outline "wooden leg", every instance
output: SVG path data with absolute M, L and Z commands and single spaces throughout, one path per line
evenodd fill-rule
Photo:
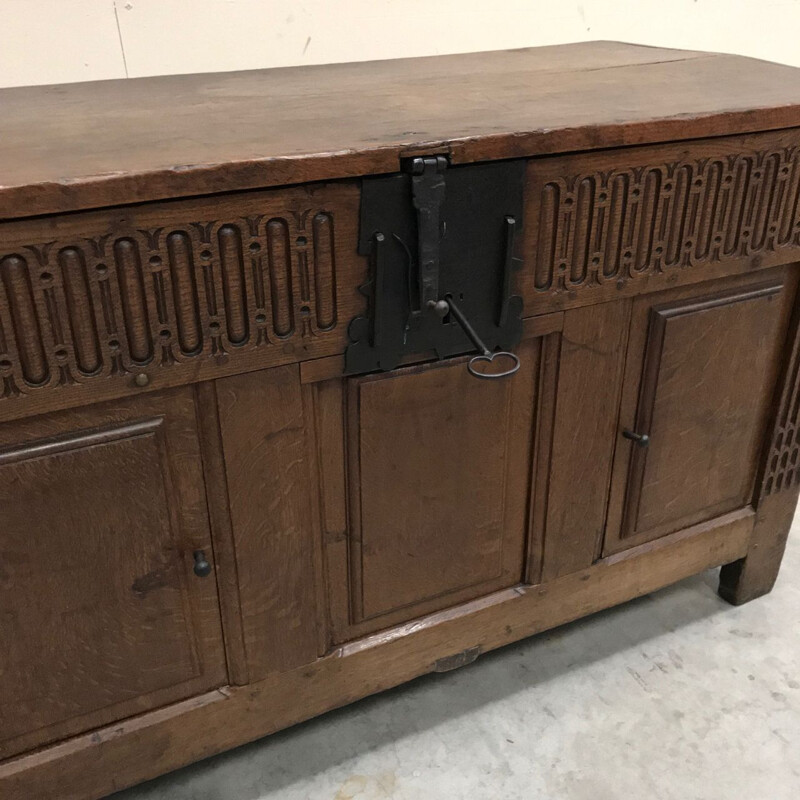
M 736 606 L 770 593 L 776 581 L 796 507 L 799 491 L 795 489 L 764 497 L 758 505 L 756 521 L 747 557 L 723 566 L 720 575 L 719 596 Z

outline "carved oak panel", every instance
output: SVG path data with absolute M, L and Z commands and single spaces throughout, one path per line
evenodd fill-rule
M 145 371 L 154 377 L 164 371 L 195 375 L 201 362 L 205 369 L 223 368 L 231 360 L 259 359 L 258 365 L 295 360 L 305 352 L 326 354 L 340 349 L 346 324 L 362 304 L 356 290 L 362 265 L 355 248 L 358 190 L 354 183 L 249 193 L 210 200 L 183 201 L 0 225 L 0 408 L 3 400 L 84 384 L 95 384 Z
M 526 254 L 528 297 L 564 295 L 596 300 L 603 294 L 636 291 L 715 277 L 714 265 L 741 259 L 743 271 L 786 261 L 785 253 L 800 246 L 800 137 L 793 131 L 693 143 L 639 148 L 530 161 L 529 172 L 527 223 L 533 233 Z
M 767 496 L 795 488 L 800 482 L 800 310 L 796 309 L 788 344 L 781 382 L 780 393 L 774 417 L 760 490 L 762 496 Z

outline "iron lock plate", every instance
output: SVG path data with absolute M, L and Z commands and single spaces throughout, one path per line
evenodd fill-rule
M 520 341 L 522 330 L 522 298 L 512 294 L 512 276 L 522 263 L 515 253 L 519 246 L 522 222 L 525 163 L 522 159 L 453 167 L 441 155 L 410 159 L 401 173 L 363 179 L 358 252 L 370 258 L 370 281 L 360 289 L 368 298 L 368 315 L 354 318 L 349 327 L 350 343 L 346 351 L 345 374 L 357 374 L 395 368 L 406 356 L 435 352 L 439 359 L 483 349 L 484 354 L 497 348 L 510 349 Z M 472 336 L 468 336 L 458 319 L 467 320 Z M 456 313 L 446 312 L 445 298 L 451 301 Z

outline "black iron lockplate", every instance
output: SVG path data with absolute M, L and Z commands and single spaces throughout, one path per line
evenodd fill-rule
M 521 264 L 514 252 L 519 245 L 522 220 L 525 161 L 519 160 L 451 167 L 442 155 L 410 159 L 401 174 L 363 179 L 358 251 L 370 257 L 370 282 L 361 289 L 369 299 L 368 315 L 351 320 L 345 370 L 348 375 L 395 368 L 405 356 L 434 352 L 442 358 L 478 350 L 482 353 L 515 347 L 521 336 L 522 298 L 511 293 L 512 274 Z M 467 320 L 471 335 L 466 334 L 462 320 Z

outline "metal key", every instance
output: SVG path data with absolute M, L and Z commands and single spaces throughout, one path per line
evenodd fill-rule
M 443 317 L 450 313 L 455 320 L 459 324 L 473 344 L 480 352 L 467 363 L 468 370 L 473 376 L 483 379 L 496 379 L 506 377 L 515 373 L 520 368 L 520 360 L 515 354 L 507 351 L 500 351 L 494 352 L 490 351 L 459 308 L 454 302 L 451 295 L 446 295 L 445 300 L 429 301 L 428 305 L 438 316 Z M 512 364 L 509 369 L 498 372 L 481 372 L 474 367 L 476 363 L 485 362 L 490 364 L 499 358 L 506 358 L 511 360 Z

